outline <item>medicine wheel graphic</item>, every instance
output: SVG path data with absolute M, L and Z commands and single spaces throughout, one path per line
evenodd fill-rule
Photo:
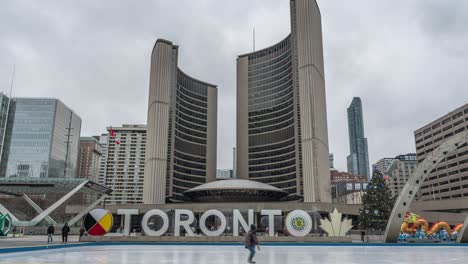
M 111 213 L 107 210 L 98 208 L 99 209 L 94 209 L 90 211 L 87 215 L 84 220 L 84 226 L 88 234 L 92 236 L 100 236 L 104 235 L 109 232 L 113 224 L 113 218 Z

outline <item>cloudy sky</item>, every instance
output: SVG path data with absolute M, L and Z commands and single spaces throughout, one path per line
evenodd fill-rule
M 82 117 L 82 136 L 95 135 L 105 132 L 105 126 L 146 122 L 150 54 L 156 38 L 164 38 L 180 45 L 179 66 L 187 73 L 195 77 L 218 85 L 218 168 L 232 168 L 232 148 L 235 144 L 235 56 L 252 51 L 252 28 L 255 27 L 257 50 L 282 40 L 290 32 L 289 17 L 289 0 L 242 0 L 230 1 L 208 0 L 180 0 L 176 1 L 154 0 L 143 1 L 91 0 L 76 1 L 70 0 L 45 1 L 23 0 L 1 0 L 0 5 L 0 90 L 8 92 L 13 66 L 16 62 L 16 75 L 13 96 L 52 97 L 59 98 Z M 443 1 L 439 0 L 356 0 L 350 1 L 318 0 L 322 15 L 323 27 L 330 150 L 335 156 L 335 167 L 346 171 L 346 157 L 349 153 L 346 109 L 355 95 L 363 99 L 365 132 L 369 142 L 370 161 L 415 151 L 413 131 L 431 121 L 468 102 L 468 1 L 462 0 Z

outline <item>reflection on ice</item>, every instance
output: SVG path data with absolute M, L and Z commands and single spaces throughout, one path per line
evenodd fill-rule
M 136 263 L 179 263 L 183 264 L 192 263 L 203 264 L 246 263 L 248 251 L 241 246 L 136 246 L 121 245 L 123 246 L 104 246 L 82 247 L 1 255 L 0 263 L 104 263 L 113 264 Z M 460 246 L 442 247 L 436 247 L 414 246 L 410 247 L 390 246 L 383 247 L 379 246 L 372 247 L 356 246 L 265 246 L 258 252 L 255 260 L 259 263 L 277 264 L 318 263 L 420 263 L 428 264 L 435 263 L 444 263 L 448 260 L 453 263 L 465 263 L 468 258 L 468 252 L 467 247 Z

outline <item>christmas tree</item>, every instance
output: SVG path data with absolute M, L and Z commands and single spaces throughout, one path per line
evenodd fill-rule
M 392 194 L 387 182 L 388 177 L 384 177 L 377 169 L 373 174 L 371 181 L 368 183 L 367 190 L 362 199 L 362 206 L 360 210 L 359 221 L 360 228 L 366 230 L 385 230 L 387 222 L 389 218 L 395 202 L 395 197 L 392 197 Z

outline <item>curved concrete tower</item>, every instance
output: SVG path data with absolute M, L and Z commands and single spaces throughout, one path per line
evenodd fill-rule
M 291 0 L 291 34 L 275 45 L 258 51 L 238 56 L 237 67 L 237 177 L 270 184 L 288 192 L 292 198 L 302 197 L 305 202 L 331 202 L 330 187 L 329 158 L 324 69 L 321 19 L 320 10 L 315 0 Z
M 151 62 L 147 130 L 147 137 L 143 200 L 144 204 L 164 204 L 166 200 L 177 201 L 182 201 L 184 191 L 216 179 L 216 152 L 217 130 L 217 86 L 193 78 L 183 72 L 177 67 L 178 47 L 167 40 L 157 39 L 152 53 Z

